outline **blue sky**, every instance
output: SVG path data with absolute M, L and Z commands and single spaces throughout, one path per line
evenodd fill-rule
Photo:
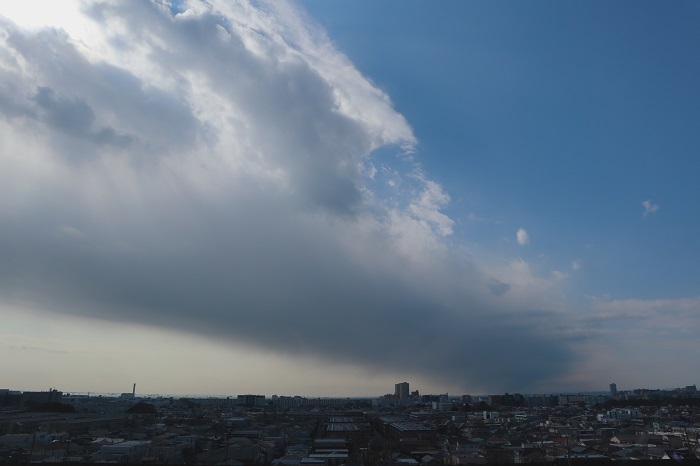
M 255 393 L 323 396 L 382 395 L 403 379 L 424 393 L 554 392 L 603 389 L 615 381 L 620 389 L 689 385 L 700 368 L 696 338 L 700 322 L 698 143 L 700 138 L 699 6 L 691 2 L 599 2 L 237 1 L 128 2 L 92 0 L 82 2 L 29 0 L 6 5 L 0 15 L 0 345 L 0 371 L 11 388 L 123 392 L 135 381 L 144 393 L 207 394 Z
M 572 298 L 588 295 L 648 299 L 696 295 L 700 282 L 697 234 L 700 229 L 700 190 L 697 185 L 700 162 L 697 152 L 700 145 L 700 32 L 696 27 L 700 12 L 697 3 L 611 2 L 443 2 L 438 5 L 419 1 L 357 2 L 305 1 L 301 3 L 327 31 L 331 38 L 390 98 L 412 126 L 419 140 L 418 155 L 426 170 L 440 180 L 453 200 L 448 210 L 458 222 L 457 236 L 497 254 L 502 250 L 514 251 L 518 246 L 504 242 L 521 225 L 530 233 L 531 243 L 521 256 L 540 259 L 543 267 L 562 268 L 575 259 L 582 265 L 572 286 Z M 643 216 L 644 199 L 661 206 L 655 213 Z M 470 222 L 470 214 L 490 222 Z

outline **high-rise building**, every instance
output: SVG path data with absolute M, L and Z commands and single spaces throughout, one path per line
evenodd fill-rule
M 409 382 L 403 382 L 395 384 L 395 397 L 400 401 L 407 401 L 409 398 Z
M 611 383 L 609 387 L 610 387 L 610 391 L 612 399 L 617 397 L 617 388 L 616 383 Z

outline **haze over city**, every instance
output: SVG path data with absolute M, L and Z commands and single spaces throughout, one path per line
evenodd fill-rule
M 700 86 L 700 6 L 693 2 L 484 2 L 354 1 L 9 1 L 0 6 L 0 348 L 3 385 L 28 391 L 57 387 L 64 392 L 123 392 L 136 380 L 142 393 L 192 394 L 279 393 L 313 396 L 377 396 L 404 379 L 425 393 L 547 393 L 606 389 L 613 380 L 623 389 L 690 385 L 700 368 L 700 270 L 696 264 L 700 253 Z

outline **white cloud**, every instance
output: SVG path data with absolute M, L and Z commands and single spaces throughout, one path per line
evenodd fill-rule
M 448 204 L 450 199 L 439 184 L 431 180 L 424 180 L 424 187 L 418 199 L 410 204 L 410 210 L 417 219 L 427 222 L 435 227 L 438 233 L 442 236 L 446 236 L 451 235 L 453 231 L 454 221 L 439 210 Z
M 516 235 L 517 243 L 520 245 L 525 245 L 529 244 L 529 237 L 528 232 L 523 228 L 521 228 L 517 230 Z
M 548 271 L 539 274 L 537 265 L 529 262 L 519 257 L 498 265 L 490 265 L 480 264 L 485 274 L 491 277 L 490 287 L 492 292 L 496 289 L 500 304 L 506 309 L 516 312 L 527 302 L 526 307 L 530 309 L 539 309 L 562 310 L 566 309 L 566 299 L 561 289 L 560 282 L 560 272 Z M 567 317 L 563 314 L 558 317 L 564 319 Z M 507 291 L 498 293 L 503 290 Z
M 571 264 L 571 269 L 575 271 L 577 271 L 581 269 L 581 264 L 579 260 L 573 260 Z
M 645 200 L 641 203 L 644 209 L 643 213 L 643 217 L 644 215 L 645 217 L 649 215 L 654 214 L 660 209 L 659 205 L 654 203 L 650 200 Z

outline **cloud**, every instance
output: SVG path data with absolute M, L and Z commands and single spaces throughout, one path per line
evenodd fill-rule
M 450 199 L 439 184 L 430 180 L 425 180 L 425 186 L 417 200 L 410 204 L 410 209 L 416 218 L 426 222 L 434 226 L 439 234 L 443 236 L 447 236 L 452 234 L 453 230 L 454 221 L 439 210 L 448 204 Z
M 518 244 L 522 246 L 522 245 L 526 245 L 529 244 L 529 237 L 528 232 L 523 228 L 521 228 L 517 230 L 516 235 L 516 239 Z
M 470 212 L 467 217 L 467 218 L 470 222 L 479 223 L 488 223 L 497 224 L 501 223 L 500 220 L 493 218 L 481 217 L 477 215 L 473 212 Z
M 68 225 L 59 225 L 58 230 L 60 234 L 70 238 L 77 239 L 84 239 L 85 235 L 80 231 Z
M 412 154 L 417 143 L 412 129 L 387 96 L 360 73 L 317 27 L 292 5 L 282 2 L 189 2 L 178 15 L 159 2 L 105 2 L 84 2 L 81 29 L 24 29 L 4 19 L 0 43 L 0 248 L 0 277 L 0 295 L 6 301 L 58 313 L 186 331 L 282 354 L 309 356 L 429 377 L 452 384 L 525 390 L 566 372 L 574 357 L 569 336 L 552 323 L 569 317 L 559 307 L 559 292 L 553 277 L 540 277 L 521 259 L 502 266 L 480 263 L 449 241 L 455 222 L 444 212 L 451 199 L 440 184 L 423 173 L 412 157 L 398 158 L 391 170 L 373 170 L 375 150 L 388 146 Z M 375 188 L 372 181 L 385 173 L 395 182 L 390 196 Z M 518 244 L 528 244 L 527 232 L 518 230 Z M 485 351 L 497 338 L 500 350 Z M 85 24 L 99 25 L 83 35 Z
M 659 205 L 654 203 L 650 200 L 645 200 L 641 203 L 642 205 L 644 210 L 643 215 L 645 217 L 649 215 L 654 214 L 660 209 Z
M 650 299 L 630 298 L 626 299 L 592 298 L 590 311 L 581 313 L 577 322 L 571 322 L 587 340 L 591 350 L 588 354 L 590 367 L 597 367 L 597 373 L 610 379 L 619 373 L 620 364 L 624 364 L 629 370 L 625 378 L 627 386 L 647 386 L 651 384 L 659 384 L 658 380 L 673 380 L 679 377 L 678 369 L 681 368 L 681 373 L 696 372 L 700 367 L 697 357 L 696 330 L 700 324 L 700 297 L 668 299 Z M 651 366 L 658 367 L 661 373 L 650 374 L 647 369 Z M 668 365 L 669 358 L 675 362 Z
M 112 127 L 105 127 L 93 131 L 93 125 L 95 118 L 92 108 L 80 99 L 70 99 L 57 97 L 51 88 L 45 87 L 38 87 L 36 93 L 31 98 L 40 108 L 47 125 L 74 137 L 87 139 L 94 142 L 102 144 L 125 145 L 129 144 L 133 138 L 125 135 L 118 135 Z
M 502 282 L 494 278 L 488 286 L 492 293 L 497 296 L 501 296 L 508 292 L 511 287 L 511 285 L 507 283 Z
M 579 260 L 573 260 L 571 264 L 571 268 L 573 271 L 577 271 L 581 269 L 581 264 Z
M 693 322 L 700 320 L 700 316 L 697 312 L 700 307 L 700 297 L 692 298 L 662 299 L 642 299 L 634 298 L 617 300 L 609 299 L 593 299 L 593 309 L 599 311 L 598 318 L 605 319 L 622 319 L 631 318 L 643 320 L 652 319 L 657 323 L 656 319 L 679 323 L 679 319 L 692 319 Z

